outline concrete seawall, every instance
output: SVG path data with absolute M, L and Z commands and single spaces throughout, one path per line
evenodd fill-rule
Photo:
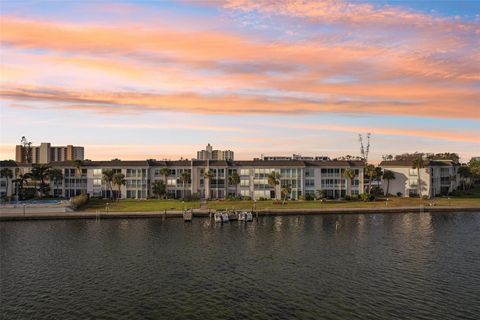
M 0 221 L 42 220 L 61 219 L 120 219 L 143 218 L 179 218 L 183 216 L 181 211 L 169 211 L 165 213 L 165 211 L 141 212 L 104 212 L 74 211 L 72 212 L 49 212 L 27 213 L 0 212 Z M 466 212 L 480 212 L 480 207 L 453 207 L 406 207 L 384 208 L 348 208 L 326 209 L 282 209 L 258 210 L 258 216 L 304 215 L 333 214 L 368 214 L 423 213 L 443 213 Z M 193 217 L 209 217 L 209 211 L 203 210 L 193 210 Z

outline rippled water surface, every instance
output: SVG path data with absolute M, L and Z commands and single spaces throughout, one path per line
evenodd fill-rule
M 157 319 L 409 319 L 480 319 L 480 213 L 432 214 L 410 214 L 265 217 L 247 225 L 235 222 L 223 226 L 211 224 L 208 219 L 196 219 L 191 223 L 184 223 L 179 219 L 162 219 L 42 221 L 0 222 L 1 273 L 0 304 L 2 319 L 77 319 L 81 318 L 128 319 L 144 318 Z

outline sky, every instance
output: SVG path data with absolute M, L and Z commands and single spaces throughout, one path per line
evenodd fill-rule
M 384 154 L 399 154 L 407 152 L 457 152 L 464 162 L 480 154 L 480 0 L 430 1 L 256 0 L 102 1 L 0 1 L 0 159 L 14 159 L 14 147 L 24 135 L 35 145 L 44 142 L 60 145 L 71 144 L 85 146 L 85 158 L 96 160 L 119 158 L 125 160 L 191 158 L 209 142 L 217 149 L 233 149 L 236 159 L 249 159 L 263 155 L 361 155 L 357 134 L 371 133 L 371 159 L 378 162 Z

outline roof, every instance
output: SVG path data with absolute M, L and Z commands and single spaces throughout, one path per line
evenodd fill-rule
M 382 161 L 379 166 L 382 167 L 412 167 L 414 159 L 406 159 L 404 160 L 400 160 Z M 451 160 L 425 160 L 425 167 L 430 166 L 452 166 L 456 164 Z
M 237 161 L 215 160 L 209 160 L 208 164 L 211 167 L 363 167 L 365 163 L 357 160 L 353 161 L 333 160 L 326 161 L 318 160 L 245 160 Z M 146 160 L 129 160 L 125 161 L 119 160 L 100 161 L 82 160 L 81 167 L 109 167 L 113 168 L 118 167 L 192 167 L 204 167 L 208 165 L 207 160 L 180 160 L 168 161 Z M 74 161 L 60 161 L 58 162 L 50 162 L 49 165 L 55 167 L 76 167 L 77 163 Z M 1 166 L 22 167 L 31 167 L 33 164 L 27 164 L 17 163 L 12 160 L 0 162 L 8 164 Z

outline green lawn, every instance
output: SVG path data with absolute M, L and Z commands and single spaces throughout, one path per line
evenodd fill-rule
M 154 199 L 142 200 L 138 200 L 128 199 L 116 201 L 111 201 L 96 199 L 91 199 L 89 203 L 78 209 L 85 211 L 106 211 L 106 203 L 109 203 L 109 211 L 116 212 L 131 212 L 152 211 L 175 210 L 183 210 L 184 208 L 189 209 L 193 208 L 194 209 L 200 208 L 200 201 L 190 202 L 186 202 L 183 204 L 181 200 L 158 200 Z
M 319 201 L 288 201 L 284 204 L 279 201 L 256 201 L 256 209 L 303 209 L 326 208 L 365 208 L 386 207 L 386 201 L 382 200 L 372 202 L 354 201 L 332 201 L 323 202 Z M 437 206 L 462 206 L 469 207 L 480 206 L 480 198 L 451 198 L 449 201 L 448 198 L 438 198 L 430 200 L 424 200 L 416 198 L 399 198 L 395 197 L 388 200 L 388 207 L 406 207 L 435 204 Z M 229 209 L 233 208 L 238 209 L 251 209 L 253 205 L 253 201 L 209 201 L 208 206 L 211 209 Z
M 416 198 L 401 198 L 393 197 L 389 198 L 387 206 L 385 200 L 378 200 L 373 202 L 353 201 L 338 201 L 332 200 L 323 202 L 319 201 L 288 201 L 284 204 L 280 201 L 256 201 L 256 209 L 309 209 L 322 208 L 326 209 L 331 208 L 362 208 L 403 207 L 428 206 L 431 204 L 438 206 L 480 207 L 480 197 L 462 196 L 463 197 L 439 198 L 428 200 Z M 96 199 L 92 199 L 88 204 L 78 210 L 93 211 L 105 211 L 107 202 L 109 202 L 109 210 L 118 212 L 153 211 L 173 210 L 194 209 L 200 208 L 200 201 L 186 202 L 183 204 L 181 200 L 158 200 L 154 199 L 142 200 L 136 200 L 128 199 L 117 201 L 109 201 Z M 208 208 L 215 210 L 236 209 L 252 209 L 254 202 L 250 201 L 214 200 L 208 202 Z

